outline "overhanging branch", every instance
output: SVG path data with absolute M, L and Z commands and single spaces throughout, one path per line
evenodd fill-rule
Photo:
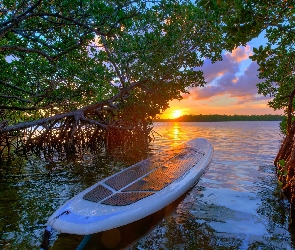
M 147 79 L 141 81 L 135 82 L 130 85 L 121 91 L 111 98 L 107 100 L 97 103 L 86 106 L 80 109 L 79 109 L 61 114 L 58 114 L 50 117 L 42 118 L 37 120 L 26 122 L 22 122 L 15 125 L 5 127 L 5 128 L 0 129 L 0 133 L 4 133 L 14 131 L 16 131 L 34 126 L 40 125 L 48 123 L 52 121 L 57 121 L 67 117 L 76 117 L 79 119 L 88 119 L 83 116 L 88 113 L 89 113 L 98 108 L 107 106 L 112 107 L 114 102 L 118 101 L 119 99 L 122 100 L 126 99 L 131 90 L 142 84 L 146 83 L 149 80 Z M 38 108 L 25 108 L 17 107 L 16 111 L 17 110 L 35 110 Z M 4 109 L 8 107 L 5 106 L 0 106 L 0 109 Z M 8 108 L 11 109 L 13 108 Z
M 39 108 L 33 107 L 24 107 L 14 106 L 10 106 L 0 105 L 0 109 L 12 110 L 25 111 L 32 110 L 36 110 Z M 1 129 L 0 131 L 1 133 Z
M 30 95 L 34 95 L 35 94 L 24 89 L 17 86 L 11 84 L 4 81 L 0 80 L 0 84 L 4 85 L 11 88 L 18 90 L 24 93 L 26 93 Z
M 52 57 L 45 52 L 37 49 L 29 48 L 18 46 L 8 45 L 4 45 L 6 46 L 0 46 L 0 52 L 3 51 L 17 51 L 29 53 L 36 53 L 41 55 L 45 57 L 51 62 L 54 60 Z
M 32 101 L 25 99 L 21 98 L 17 96 L 2 95 L 0 93 L 0 98 L 11 99 L 16 99 L 22 102 L 30 103 L 34 103 Z

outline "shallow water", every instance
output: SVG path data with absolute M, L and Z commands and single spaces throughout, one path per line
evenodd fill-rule
M 278 184 L 275 177 L 274 158 L 279 148 L 282 137 L 279 131 L 279 122 L 217 122 L 215 123 L 155 123 L 155 140 L 151 145 L 151 152 L 157 152 L 182 142 L 198 137 L 205 137 L 214 145 L 214 155 L 208 171 L 199 182 L 185 197 L 183 201 L 178 204 L 173 214 L 165 217 L 150 233 L 133 244 L 129 249 L 293 249 L 292 236 L 288 230 L 288 203 L 281 198 Z M 94 156 L 85 154 L 83 158 L 72 161 L 52 163 L 45 163 L 37 158 L 21 159 L 8 166 L 2 166 L 0 173 L 0 249 L 39 249 L 40 244 L 46 220 L 55 209 L 77 193 L 101 179 L 127 166 L 124 162 L 120 161 L 115 157 L 103 154 Z M 54 234 L 51 243 L 55 243 L 60 235 Z M 70 245 L 63 244 L 63 249 L 71 249 Z M 74 238 L 66 237 L 69 242 Z
M 288 231 L 288 203 L 281 199 L 278 184 L 275 177 L 275 169 L 273 165 L 273 161 L 281 142 L 282 137 L 279 132 L 279 122 L 218 122 L 214 123 L 157 123 L 155 129 L 162 137 L 157 136 L 154 146 L 155 149 L 161 149 L 169 146 L 171 140 L 177 143 L 197 137 L 207 138 L 214 146 L 214 155 L 208 171 L 180 205 L 172 216 L 168 218 L 149 235 L 137 243 L 137 247 L 132 249 L 293 249 L 291 235 Z

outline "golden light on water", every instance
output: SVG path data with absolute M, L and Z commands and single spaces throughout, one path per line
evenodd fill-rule
M 180 132 L 180 128 L 178 123 L 174 123 L 173 126 L 173 138 L 174 144 L 178 144 L 179 142 Z

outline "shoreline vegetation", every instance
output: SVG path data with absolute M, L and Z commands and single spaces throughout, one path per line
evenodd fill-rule
M 198 115 L 184 115 L 180 117 L 173 119 L 156 119 L 152 121 L 155 122 L 213 122 L 234 121 L 283 121 L 284 117 L 284 115 L 273 115 L 269 114 L 263 115 L 220 115 L 216 114 L 210 115 L 204 115 L 200 114 Z

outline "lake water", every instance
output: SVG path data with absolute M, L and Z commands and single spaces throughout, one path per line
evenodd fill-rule
M 280 190 L 276 179 L 273 161 L 280 146 L 282 138 L 279 129 L 279 122 L 258 122 L 251 122 L 180 123 L 155 123 L 155 141 L 151 144 L 150 149 L 154 153 L 197 137 L 207 138 L 212 144 L 214 148 L 214 154 L 208 170 L 195 187 L 176 205 L 174 211 L 162 218 L 147 234 L 143 235 L 128 247 L 133 250 L 138 249 L 294 249 L 293 244 L 294 236 L 288 230 L 289 217 L 288 212 L 288 203 L 281 197 Z M 112 156 L 102 155 L 91 156 L 86 154 L 83 159 L 73 161 L 50 163 L 45 163 L 37 158 L 19 160 L 8 166 L 2 166 L 0 174 L 0 249 L 39 249 L 40 244 L 46 220 L 57 207 L 82 190 L 99 180 L 125 167 L 126 164 Z M 54 234 L 51 243 L 54 249 L 72 249 L 70 243 L 81 238 Z M 62 247 L 58 248 L 56 242 L 62 242 Z

